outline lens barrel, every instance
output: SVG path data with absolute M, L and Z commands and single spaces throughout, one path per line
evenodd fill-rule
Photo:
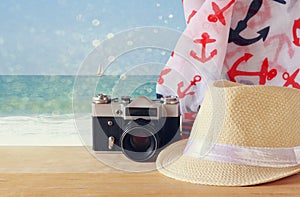
M 145 124 L 145 121 L 140 120 L 136 121 L 129 122 L 121 137 L 121 148 L 125 156 L 132 160 L 140 162 L 152 160 L 150 159 L 155 155 L 158 145 L 158 140 L 156 135 L 155 137 L 155 132 L 154 127 L 150 124 Z

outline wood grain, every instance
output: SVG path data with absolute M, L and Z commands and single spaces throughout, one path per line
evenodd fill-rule
M 223 196 L 300 196 L 300 174 L 295 175 L 281 180 L 266 184 L 248 187 L 217 187 L 191 184 L 174 180 L 164 176 L 155 171 L 139 173 L 126 172 L 117 170 L 103 164 L 83 147 L 0 147 L 0 153 L 1 157 L 0 164 L 0 196 L 102 196 Z M 120 160 L 120 155 L 115 155 L 116 159 Z M 124 166 L 126 162 L 122 160 Z

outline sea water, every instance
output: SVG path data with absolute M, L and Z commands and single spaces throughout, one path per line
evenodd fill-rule
M 38 145 L 42 146 L 53 145 L 83 145 L 82 139 L 78 130 L 78 125 L 76 125 L 76 113 L 83 113 L 87 119 L 91 118 L 91 106 L 92 96 L 97 93 L 111 94 L 114 98 L 126 94 L 135 97 L 140 95 L 144 95 L 152 99 L 155 99 L 155 82 L 158 76 L 148 76 L 148 79 L 137 77 L 124 79 L 124 76 L 110 76 L 99 78 L 95 76 L 86 76 L 82 77 L 70 76 L 42 76 L 38 75 L 30 76 L 28 75 L 24 76 L 2 75 L 0 78 L 0 145 Z M 140 84 L 136 82 L 145 80 L 148 81 Z M 81 100 L 77 101 L 80 95 L 84 95 Z M 85 81 L 78 80 L 79 78 Z

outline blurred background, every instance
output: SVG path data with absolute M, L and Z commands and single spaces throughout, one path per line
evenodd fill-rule
M 105 39 L 113 37 L 117 33 L 131 28 L 147 26 L 158 26 L 171 28 L 182 32 L 185 26 L 182 4 L 180 0 L 102 0 L 29 0 L 25 1 L 21 0 L 9 0 L 0 2 L 0 75 L 75 75 L 81 63 L 90 51 L 101 43 Z
M 0 145 L 43 145 L 83 145 L 78 132 L 78 125 L 74 122 L 73 97 L 74 87 L 77 72 L 88 55 L 104 41 L 113 38 L 121 32 L 132 28 L 150 26 L 168 28 L 180 32 L 184 31 L 185 23 L 181 0 L 56 0 L 9 0 L 0 2 Z M 169 59 L 170 51 L 144 49 L 140 51 L 139 55 L 133 54 L 124 55 L 125 58 L 113 62 L 113 72 L 117 71 L 126 65 L 127 66 L 150 62 L 159 62 L 163 65 Z M 152 76 L 152 82 L 138 87 L 134 94 L 141 94 L 154 97 L 157 76 Z M 98 83 L 97 91 L 112 91 L 120 77 L 107 77 Z M 84 106 L 84 113 L 87 113 L 86 123 L 90 125 L 90 112 L 91 94 L 86 94 L 82 88 L 78 88 L 86 97 L 84 105 L 79 98 L 77 106 Z M 89 91 L 94 91 L 96 87 L 91 87 L 88 83 L 84 83 Z M 94 82 L 96 75 L 95 71 L 95 76 L 86 79 Z M 133 44 L 129 40 L 128 45 Z

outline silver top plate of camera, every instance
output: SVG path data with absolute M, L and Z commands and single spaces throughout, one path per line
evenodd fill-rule
M 145 96 L 138 96 L 135 100 L 131 100 L 129 96 L 124 96 L 119 99 L 111 99 L 110 96 L 100 94 L 93 98 L 93 113 L 92 111 L 94 117 L 100 116 L 113 117 L 122 117 L 126 120 L 137 119 L 141 118 L 144 119 L 158 119 L 162 117 L 179 117 L 179 105 L 178 98 L 171 96 L 165 97 L 160 100 L 151 100 Z

